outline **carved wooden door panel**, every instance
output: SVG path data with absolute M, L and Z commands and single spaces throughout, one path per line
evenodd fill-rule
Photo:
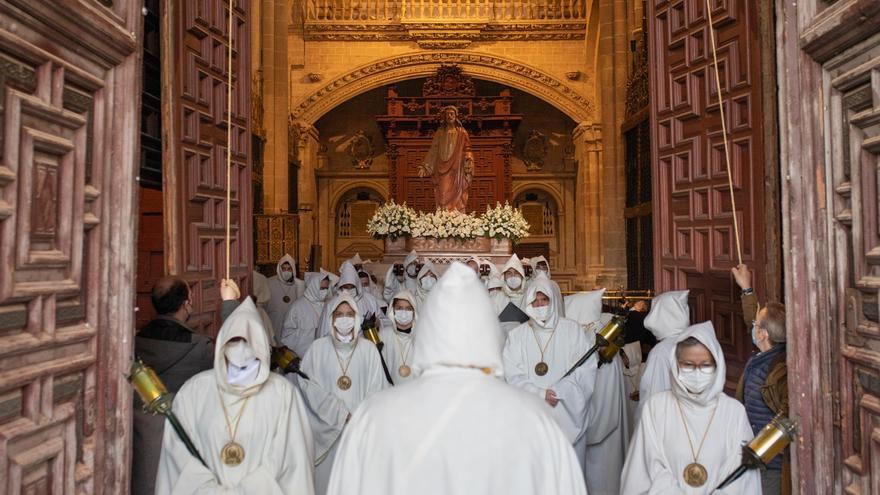
M 712 320 L 728 361 L 728 377 L 736 380 L 749 355 L 752 344 L 741 317 L 739 293 L 728 270 L 738 262 L 732 216 L 739 218 L 743 260 L 755 271 L 755 290 L 764 298 L 763 274 L 766 252 L 763 237 L 763 158 L 761 116 L 760 56 L 756 33 L 757 15 L 754 2 L 743 0 L 715 0 L 711 1 L 730 146 L 730 155 L 737 211 L 732 211 L 728 187 L 705 0 L 649 0 L 650 108 L 653 168 L 655 289 L 660 291 L 689 288 L 693 321 Z
M 162 140 L 170 142 L 165 148 L 165 180 L 168 272 L 181 275 L 191 284 L 195 311 L 188 323 L 198 330 L 213 335 L 219 328 L 219 280 L 225 277 L 226 257 L 226 179 L 228 43 L 228 0 L 184 1 L 165 0 L 170 25 L 164 32 L 170 33 L 162 61 L 164 122 Z M 231 247 L 231 275 L 246 292 L 252 265 L 251 206 L 250 69 L 249 0 L 234 0 L 232 83 L 234 91 L 232 100 Z
M 795 452 L 796 494 L 837 493 L 864 495 L 880 493 L 880 279 L 880 3 L 873 0 L 839 0 L 835 2 L 795 0 L 777 3 L 781 162 L 784 180 L 783 219 L 787 227 L 785 251 L 793 254 L 785 258 L 787 321 L 789 332 L 789 393 L 793 417 L 800 426 Z
M 128 485 L 131 392 L 123 376 L 130 364 L 133 326 L 137 151 L 139 119 L 141 2 L 137 0 L 40 2 L 30 0 L 0 1 L 0 311 L 0 493 L 111 494 L 126 493 Z

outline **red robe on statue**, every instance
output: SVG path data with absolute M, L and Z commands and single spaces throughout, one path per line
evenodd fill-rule
M 470 151 L 470 143 L 468 133 L 462 126 L 451 126 L 441 127 L 435 132 L 430 149 L 425 161 L 425 170 L 431 174 L 437 208 L 452 210 L 465 211 L 468 198 L 468 190 L 471 181 L 473 161 Z

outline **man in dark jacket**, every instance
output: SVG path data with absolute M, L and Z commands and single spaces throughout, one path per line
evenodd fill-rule
M 186 380 L 198 373 L 213 367 L 213 341 L 207 337 L 196 333 L 185 324 L 192 310 L 191 294 L 189 287 L 185 281 L 177 277 L 163 277 L 152 288 L 151 301 L 158 315 L 138 332 L 135 338 L 135 354 L 154 370 L 170 392 L 176 393 Z M 134 400 L 133 448 L 131 494 L 136 495 L 153 495 L 164 429 L 164 417 L 151 415 L 143 412 L 143 405 L 136 394 Z
M 740 265 L 732 271 L 735 280 L 742 290 L 742 306 L 745 323 L 751 328 L 752 343 L 760 350 L 747 363 L 737 388 L 736 396 L 745 406 L 750 424 L 756 435 L 776 414 L 788 415 L 788 399 L 786 353 L 785 308 L 781 303 L 771 302 L 759 310 L 757 299 L 752 288 L 750 271 L 746 265 Z M 762 486 L 764 495 L 777 495 L 790 493 L 790 472 L 786 454 L 770 462 L 766 471 L 762 472 Z

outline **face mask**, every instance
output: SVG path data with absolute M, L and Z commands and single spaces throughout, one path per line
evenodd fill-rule
M 405 276 L 403 275 L 398 275 L 397 274 L 396 279 L 399 282 L 403 282 L 405 278 Z
M 421 279 L 420 283 L 423 289 L 428 290 L 429 290 L 434 286 L 436 282 L 436 278 L 431 276 L 426 276 Z
M 509 288 L 514 290 L 518 289 L 521 285 L 522 281 L 521 277 L 517 276 L 513 276 L 506 279 L 506 282 Z
M 327 300 L 326 299 L 329 292 L 329 289 L 319 289 L 318 296 L 318 300 L 321 301 Z
M 692 371 L 679 370 L 678 378 L 687 389 L 689 392 L 696 394 L 702 393 L 713 381 L 715 373 L 704 373 L 696 369 Z
M 357 293 L 356 289 L 343 289 L 339 291 L 340 296 L 341 295 L 346 295 L 352 298 L 356 298 L 357 294 Z
M 254 359 L 257 359 L 252 349 L 245 340 L 238 340 L 236 341 L 227 343 L 224 349 L 224 354 L 228 362 L 235 365 L 240 368 L 244 367 Z
M 281 271 L 281 276 L 282 280 L 286 282 L 290 282 L 293 278 L 293 273 L 291 272 Z
M 410 310 L 395 310 L 395 319 L 398 324 L 405 326 L 411 324 L 413 320 L 414 316 L 414 312 Z
M 240 367 L 234 364 L 230 363 L 227 364 L 227 380 L 230 385 L 238 387 L 247 387 L 251 385 L 256 381 L 260 368 L 260 361 L 256 358 L 254 358 L 243 367 Z
M 538 320 L 542 321 L 546 321 L 549 315 L 550 311 L 550 305 L 542 306 L 537 307 L 531 306 L 530 309 L 531 316 Z
M 411 264 L 406 269 L 407 274 L 411 277 L 415 277 L 417 274 L 415 265 Z
M 759 346 L 757 331 L 758 330 L 757 325 L 754 321 L 751 330 L 751 336 L 754 346 L 757 347 Z
M 536 271 L 540 273 L 543 273 L 544 275 L 549 277 L 549 272 L 547 269 L 541 268 L 537 268 Z
M 340 336 L 350 336 L 352 332 L 355 325 L 355 317 L 336 317 L 334 321 L 334 326 Z

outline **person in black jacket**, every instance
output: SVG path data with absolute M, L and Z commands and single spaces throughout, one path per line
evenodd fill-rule
M 176 393 L 188 378 L 213 367 L 213 341 L 206 336 L 195 333 L 186 323 L 192 309 L 191 292 L 186 282 L 178 277 L 164 277 L 156 282 L 151 292 L 151 302 L 158 315 L 135 335 L 135 355 L 141 358 L 147 366 L 152 367 L 170 392 Z M 164 417 L 145 413 L 140 399 L 135 395 L 133 414 L 133 444 L 131 490 L 132 495 L 153 495 L 164 426 Z

